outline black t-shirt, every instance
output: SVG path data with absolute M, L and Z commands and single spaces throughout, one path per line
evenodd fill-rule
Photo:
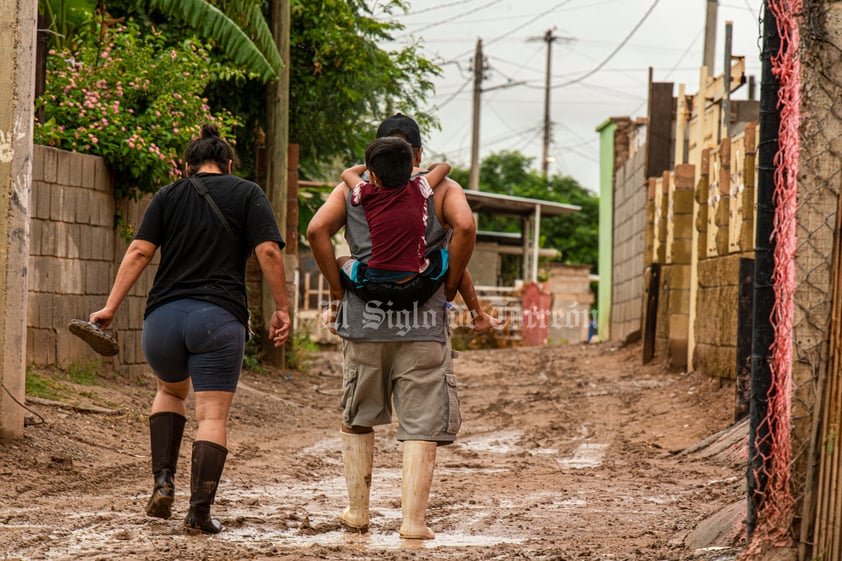
M 232 239 L 208 203 L 186 178 L 164 187 L 155 194 L 145 213 L 135 238 L 152 243 L 161 248 L 161 261 L 148 297 L 145 316 L 161 305 L 171 301 L 186 298 L 192 298 L 213 302 L 229 311 L 248 328 L 248 312 L 245 277 L 247 260 L 256 246 L 267 241 L 276 241 L 282 250 L 284 244 L 267 197 L 257 184 L 232 175 L 202 173 L 194 175 L 201 180 L 229 223 L 236 238 Z

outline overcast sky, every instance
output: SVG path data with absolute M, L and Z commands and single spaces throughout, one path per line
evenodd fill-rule
M 553 43 L 551 104 L 552 136 L 549 173 L 569 175 L 591 191 L 598 191 L 598 138 L 595 128 L 611 116 L 644 117 L 649 66 L 655 81 L 675 82 L 674 94 L 683 82 L 688 94 L 697 92 L 703 55 L 706 0 L 411 0 L 409 13 L 396 18 L 407 27 L 397 38 L 401 43 L 421 38 L 424 52 L 442 66 L 443 75 L 435 81 L 436 91 L 429 109 L 440 118 L 441 129 L 425 136 L 425 162 L 441 158 L 463 167 L 469 166 L 473 86 L 472 61 L 478 37 L 482 42 L 488 68 L 484 89 L 520 82 L 525 84 L 493 89 L 482 94 L 480 129 L 480 156 L 503 150 L 516 150 L 534 159 L 534 169 L 539 170 L 542 151 L 545 77 L 547 44 L 541 39 L 550 28 L 559 39 Z M 726 20 L 733 21 L 733 54 L 746 56 L 747 74 L 760 79 L 760 0 L 719 0 L 715 73 L 722 73 Z M 746 85 L 734 97 L 741 100 L 748 96 Z

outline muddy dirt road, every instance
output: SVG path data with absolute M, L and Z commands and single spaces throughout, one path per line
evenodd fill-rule
M 456 362 L 464 422 L 457 444 L 440 448 L 427 521 L 438 535 L 431 543 L 400 540 L 400 446 L 394 439 L 394 425 L 377 432 L 372 491 L 372 531 L 365 536 L 342 532 L 336 518 L 346 502 L 338 433 L 341 366 L 339 353 L 319 353 L 305 372 L 245 373 L 234 404 L 228 460 L 213 511 L 226 528 L 219 536 L 187 536 L 179 528 L 187 507 L 190 444 L 195 428 L 189 421 L 176 480 L 177 497 L 172 520 L 146 518 L 144 508 L 151 481 L 146 414 L 152 397 L 153 379 L 121 380 L 108 373 L 73 399 L 115 411 L 80 411 L 43 402 L 28 404 L 46 422 L 26 428 L 25 439 L 0 445 L 0 559 L 7 560 L 343 560 L 621 560 L 734 560 L 742 545 L 739 520 L 744 491 L 742 445 L 680 453 L 731 425 L 733 387 L 690 374 L 669 372 L 659 365 L 640 366 L 640 347 L 618 348 L 603 344 L 534 349 L 515 349 L 462 352 Z M 719 535 L 698 531 L 711 516 L 726 511 L 737 522 Z

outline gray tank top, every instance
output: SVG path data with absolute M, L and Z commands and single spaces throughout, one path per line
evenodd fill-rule
M 445 342 L 447 337 L 447 323 L 446 302 L 443 285 L 426 303 L 411 310 L 397 311 L 384 308 L 376 302 L 366 302 L 347 290 L 337 318 L 337 334 L 344 339 L 354 341 L 432 341 Z M 349 192 L 346 202 L 345 237 L 353 257 L 366 263 L 371 255 L 371 242 L 368 226 L 362 206 L 351 206 Z M 426 233 L 428 252 L 447 247 L 452 230 L 443 228 L 436 215 L 433 197 L 428 200 L 429 216 Z

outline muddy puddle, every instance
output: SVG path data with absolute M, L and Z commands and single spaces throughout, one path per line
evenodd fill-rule
M 289 548 L 306 548 L 314 546 L 338 546 L 361 550 L 390 550 L 462 547 L 491 547 L 503 544 L 521 544 L 530 538 L 528 532 L 507 531 L 506 535 L 489 534 L 487 530 L 474 533 L 471 528 L 484 528 L 491 515 L 486 505 L 469 503 L 438 508 L 427 518 L 431 527 L 447 526 L 447 531 L 438 531 L 433 541 L 403 540 L 396 531 L 400 524 L 400 467 L 373 469 L 371 498 L 372 524 L 370 533 L 358 534 L 345 531 L 337 523 L 338 513 L 347 502 L 338 438 L 323 439 L 301 452 L 319 458 L 321 462 L 335 466 L 336 476 L 308 482 L 285 479 L 269 485 L 249 485 L 223 477 L 215 511 L 226 528 L 220 535 L 202 537 L 211 541 Z M 168 521 L 151 520 L 142 516 L 142 512 L 121 513 L 109 511 L 67 513 L 77 529 L 52 537 L 73 543 L 68 549 L 50 552 L 48 560 L 66 559 L 68 555 L 80 557 L 119 549 L 124 541 L 137 538 L 151 530 L 153 535 L 170 534 L 167 538 L 178 541 L 196 539 L 180 532 L 180 507 L 184 508 L 190 496 L 183 490 L 177 493 L 174 517 Z M 560 497 L 558 493 L 544 490 L 495 501 L 496 516 L 501 516 L 500 509 L 514 513 L 540 506 L 536 516 L 557 516 L 560 511 L 572 511 L 589 507 L 590 501 L 581 497 Z M 524 438 L 519 430 L 467 437 L 454 445 L 453 449 L 505 455 L 517 454 L 525 450 L 517 444 Z M 586 442 L 579 445 L 571 456 L 554 458 L 561 468 L 575 470 L 599 467 L 605 452 L 606 444 Z M 140 509 L 146 500 L 145 494 L 131 497 L 101 497 L 105 503 L 130 503 Z M 509 469 L 502 467 L 474 468 L 476 474 L 505 477 Z M 440 481 L 459 474 L 463 470 L 439 465 L 435 477 Z M 529 455 L 558 456 L 557 449 L 529 449 Z M 447 488 L 440 483 L 438 492 L 434 481 L 433 497 Z

